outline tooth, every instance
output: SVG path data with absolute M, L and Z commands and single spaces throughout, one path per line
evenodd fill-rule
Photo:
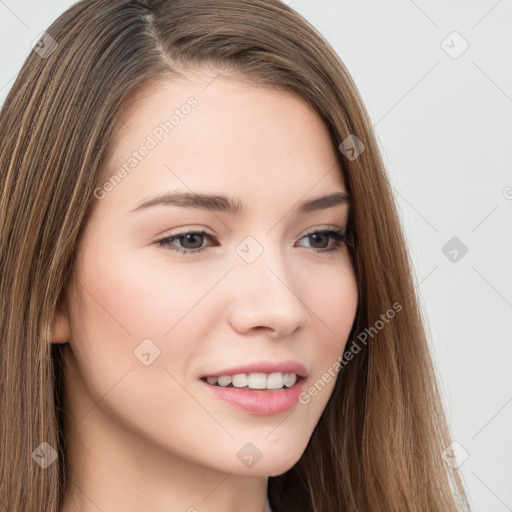
M 266 374 L 264 373 L 250 373 L 248 376 L 248 386 L 252 389 L 265 389 L 266 387 Z
M 232 378 L 232 382 L 233 386 L 238 388 L 247 386 L 248 384 L 248 379 L 247 374 L 234 374 Z
M 225 387 L 229 385 L 232 381 L 232 380 L 231 376 L 228 375 L 218 376 L 218 384 L 223 387 Z
M 282 389 L 283 386 L 288 388 L 294 385 L 297 379 L 296 373 L 286 373 L 276 372 L 269 374 L 258 372 L 253 372 L 255 373 L 247 374 L 224 375 L 217 377 L 212 376 L 205 378 L 209 385 L 213 385 L 217 384 L 222 387 L 228 387 L 231 383 L 233 387 L 240 388 L 248 387 L 251 389 L 264 389 L 275 390 Z
M 266 387 L 269 389 L 279 389 L 283 387 L 283 374 L 279 372 L 277 373 L 273 373 L 268 375 L 267 378 L 267 382 Z
M 288 373 L 284 375 L 284 384 L 286 387 L 290 387 L 294 385 L 297 379 L 295 373 Z

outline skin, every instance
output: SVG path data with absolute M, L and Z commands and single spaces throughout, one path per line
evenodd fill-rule
M 346 203 L 300 216 L 294 211 L 299 202 L 346 190 L 335 149 L 320 118 L 302 99 L 288 92 L 267 89 L 201 71 L 182 79 L 163 82 L 138 97 L 116 129 L 107 163 L 113 174 L 161 121 L 193 95 L 199 103 L 114 189 L 94 202 L 80 238 L 72 277 L 54 316 L 53 326 L 54 342 L 68 342 L 65 364 L 66 417 L 72 479 L 62 511 L 69 512 L 78 504 L 84 512 L 142 511 L 163 512 L 263 511 L 269 476 L 283 474 L 299 460 L 334 388 L 334 378 L 306 405 L 298 403 L 283 413 L 265 416 L 249 413 L 206 394 L 198 378 L 224 368 L 260 360 L 297 360 L 307 367 L 306 389 L 324 374 L 342 353 L 355 317 L 358 297 L 354 270 L 347 246 L 324 254 L 313 251 L 337 246 L 334 238 L 315 239 L 304 234 L 312 228 L 345 229 L 350 208 Z M 174 206 L 156 206 L 131 212 L 144 200 L 158 194 L 178 190 L 237 196 L 248 210 L 245 216 Z M 192 230 L 202 228 L 219 238 L 219 246 L 206 236 L 195 242 L 175 238 L 174 247 L 204 247 L 204 253 L 186 255 L 154 243 L 185 227 Z M 251 265 L 239 256 L 235 248 L 248 236 L 253 236 L 264 250 Z M 161 354 L 147 367 L 133 354 L 137 346 L 148 337 L 159 348 Z M 258 462 L 250 468 L 242 464 L 236 453 L 249 441 L 262 453 Z

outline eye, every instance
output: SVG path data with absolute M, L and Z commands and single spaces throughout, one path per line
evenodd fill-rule
M 311 247 L 316 253 L 322 253 L 341 250 L 343 245 L 348 245 L 348 240 L 344 230 L 336 228 L 337 229 L 326 229 L 324 228 L 319 230 L 317 229 L 306 234 L 302 239 L 306 239 L 308 238 L 313 240 L 313 244 Z M 326 243 L 329 246 L 329 239 L 333 239 L 334 243 L 331 247 L 324 247 Z
M 192 254 L 204 251 L 203 243 L 206 237 L 213 240 L 215 246 L 219 246 L 219 239 L 214 235 L 212 235 L 203 230 L 199 230 L 197 231 L 187 231 L 161 239 L 156 242 L 159 247 L 169 248 L 170 250 L 186 254 Z M 180 247 L 175 245 L 175 241 L 184 241 L 184 246 Z

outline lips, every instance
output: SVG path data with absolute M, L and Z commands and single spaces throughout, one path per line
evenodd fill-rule
M 241 365 L 212 371 L 199 378 L 201 387 L 209 395 L 219 399 L 237 408 L 256 415 L 274 415 L 284 412 L 297 404 L 299 395 L 304 389 L 307 376 L 307 371 L 304 365 L 294 360 L 285 360 L 281 361 L 260 361 L 245 365 Z M 270 376 L 271 384 L 268 379 L 266 389 L 254 389 L 254 385 L 259 388 L 259 382 L 265 375 Z M 217 384 L 219 378 L 231 381 L 231 377 L 235 377 L 235 388 L 230 384 L 224 387 Z M 285 375 L 286 383 L 279 388 L 279 373 L 281 380 Z M 256 382 L 249 380 L 256 377 Z M 244 386 L 246 378 L 248 386 Z M 274 387 L 279 389 L 268 389 Z
M 198 380 L 201 387 L 209 396 L 224 402 L 247 413 L 266 416 L 279 414 L 297 405 L 300 394 L 304 392 L 306 380 L 306 377 L 297 377 L 297 380 L 289 387 L 285 387 L 278 389 L 250 389 L 247 387 L 224 387 L 206 382 L 216 377 L 210 376 Z M 251 367 L 241 367 L 231 368 L 221 371 L 237 371 L 244 370 L 248 371 Z M 305 374 L 303 370 L 296 367 L 295 368 Z M 288 375 L 292 374 L 295 378 L 295 373 L 291 372 Z M 260 364 L 257 368 L 261 368 Z

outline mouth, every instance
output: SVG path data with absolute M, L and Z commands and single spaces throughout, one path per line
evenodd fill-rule
M 247 413 L 263 416 L 277 415 L 297 405 L 300 394 L 304 392 L 306 377 L 295 373 L 284 373 L 278 372 L 268 373 L 254 372 L 247 374 L 236 373 L 231 374 L 203 376 L 199 380 L 203 389 L 209 396 L 227 403 Z
M 305 379 L 305 377 L 292 372 L 285 373 L 279 372 L 268 373 L 256 372 L 250 373 L 241 373 L 230 375 L 210 376 L 201 377 L 201 380 L 211 386 L 222 388 L 234 388 L 249 391 L 280 391 L 291 387 Z

